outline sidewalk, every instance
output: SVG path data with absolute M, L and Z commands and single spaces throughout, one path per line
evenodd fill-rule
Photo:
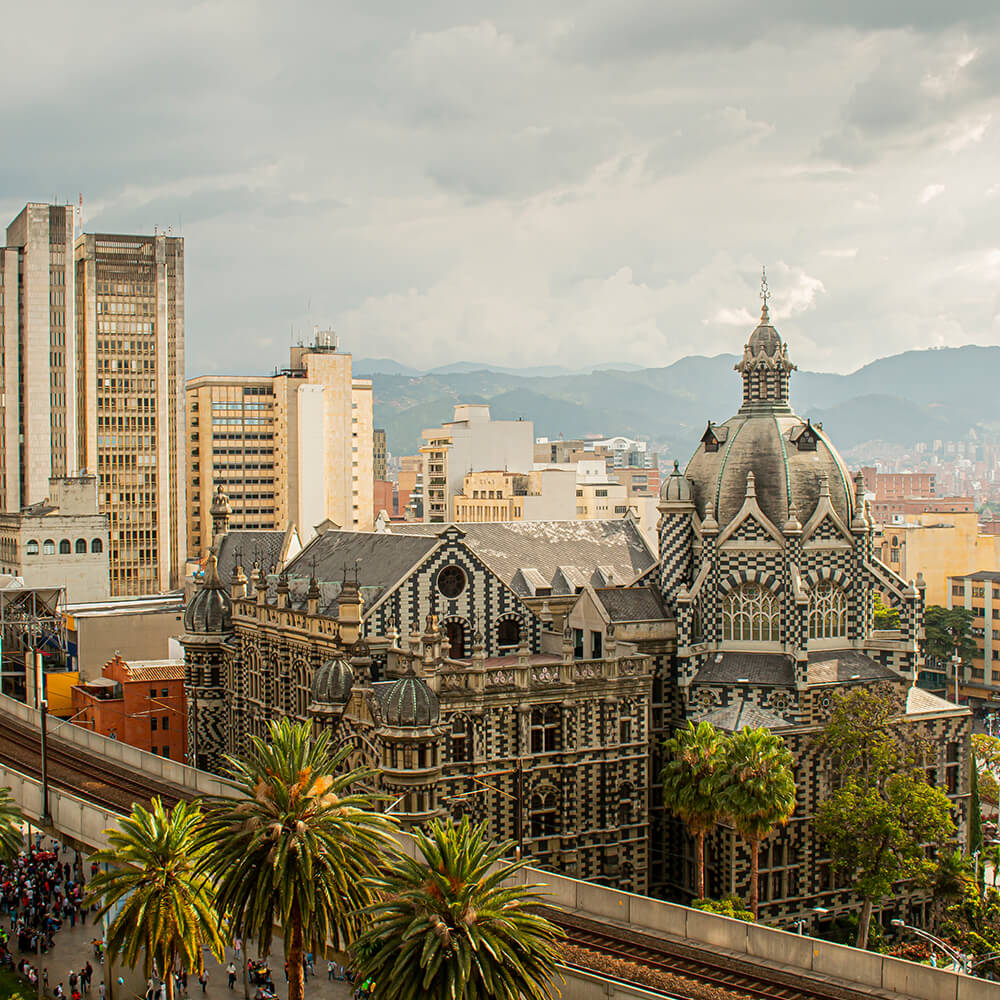
M 98 1000 L 99 985 L 106 971 L 94 958 L 92 941 L 101 935 L 101 929 L 92 925 L 88 916 L 88 923 L 71 928 L 67 920 L 55 936 L 55 946 L 45 955 L 25 955 L 29 962 L 49 972 L 49 997 L 59 982 L 69 996 L 68 977 L 70 970 L 79 972 L 89 960 L 94 968 L 93 982 L 89 994 L 84 995 L 91 1000 Z M 206 1000 L 244 1000 L 240 962 L 231 948 L 226 951 L 226 961 L 233 960 L 238 972 L 236 987 L 231 993 L 228 989 L 225 963 L 220 965 L 211 955 L 206 957 L 205 965 L 209 977 L 204 996 Z M 315 962 L 317 977 L 310 977 L 305 985 L 305 996 L 311 1000 L 349 1000 L 354 988 L 346 982 L 328 981 L 325 960 L 317 958 Z M 278 1000 L 287 1000 L 288 991 L 283 972 L 284 956 L 281 941 L 275 937 L 269 962 Z M 134 1000 L 136 994 L 113 983 L 108 995 L 116 1000 Z M 191 1000 L 201 1000 L 203 995 L 196 975 L 189 975 L 187 993 Z M 61 851 L 60 859 L 72 862 L 74 856 L 72 851 Z M 11 943 L 15 966 L 20 956 L 14 939 Z M 252 1000 L 256 987 L 248 984 L 249 996 Z M 26 988 L 24 996 L 28 998 L 34 996 Z M 125 972 L 126 984 L 133 978 Z M 251 957 L 257 958 L 255 950 L 251 947 Z M 143 1000 L 141 992 L 137 1000 Z

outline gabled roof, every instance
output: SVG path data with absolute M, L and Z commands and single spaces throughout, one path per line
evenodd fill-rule
M 665 619 L 667 616 L 658 591 L 652 587 L 634 587 L 630 588 L 595 588 L 595 595 L 607 612 L 612 622 L 643 622 Z
M 237 560 L 237 551 L 246 576 L 248 575 L 256 559 L 260 565 L 266 573 L 280 568 L 287 551 L 286 543 L 294 529 L 278 529 L 252 530 L 237 529 L 228 531 L 219 541 L 216 550 L 218 575 L 223 583 L 230 584 Z
M 309 580 L 314 573 L 320 583 L 321 605 L 334 599 L 343 580 L 345 567 L 352 573 L 357 570 L 358 582 L 367 609 L 384 593 L 402 580 L 438 543 L 437 537 L 417 537 L 392 533 L 329 530 L 311 540 L 301 552 L 287 564 L 286 570 L 289 577 L 291 594 L 296 597 L 301 587 L 296 582 Z
M 777 714 L 759 707 L 744 698 L 729 705 L 692 717 L 695 724 L 706 721 L 718 729 L 730 732 L 737 732 L 748 726 L 753 729 L 762 727 L 772 730 L 792 727 L 792 723 Z
M 656 560 L 634 520 L 628 517 L 610 520 L 519 521 L 491 523 L 465 523 L 454 526 L 464 534 L 463 542 L 502 580 L 523 596 L 530 596 L 530 592 L 514 587 L 519 568 L 535 569 L 545 581 L 553 582 L 559 568 L 573 567 L 590 582 L 600 584 L 597 568 L 610 569 L 618 580 L 630 582 L 654 565 Z M 445 524 L 394 524 L 388 529 L 391 535 L 440 535 L 452 526 Z
M 898 674 L 855 649 L 844 650 L 813 650 L 808 653 L 807 682 L 811 684 L 846 683 L 856 680 L 880 680 L 899 679 Z
M 712 654 L 693 680 L 693 684 L 710 683 L 726 684 L 745 683 L 772 686 L 795 687 L 794 663 L 790 655 L 779 653 L 752 653 L 736 651 L 727 651 Z
M 906 712 L 907 716 L 917 715 L 934 714 L 942 712 L 956 712 L 967 711 L 963 707 L 955 704 L 916 686 L 912 686 L 907 690 Z

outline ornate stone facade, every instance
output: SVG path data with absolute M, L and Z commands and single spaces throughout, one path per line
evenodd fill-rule
M 706 719 L 725 731 L 765 725 L 785 737 L 795 756 L 800 805 L 790 823 L 765 843 L 761 869 L 761 916 L 768 921 L 814 920 L 817 905 L 833 914 L 857 904 L 847 885 L 836 883 L 808 819 L 829 789 L 828 764 L 815 756 L 815 737 L 829 717 L 837 694 L 857 685 L 889 686 L 899 701 L 901 723 L 929 737 L 940 752 L 927 766 L 955 800 L 961 828 L 968 794 L 969 713 L 914 687 L 923 633 L 923 584 L 902 579 L 873 554 L 873 528 L 862 493 L 820 425 L 799 418 L 788 403 L 792 362 L 768 316 L 767 303 L 737 367 L 743 382 L 740 410 L 724 424 L 710 423 L 684 474 L 676 467 L 661 487 L 658 558 L 652 556 L 632 520 L 404 526 L 369 533 L 328 530 L 269 573 L 263 551 L 246 577 L 233 533 L 216 539 L 222 579 L 230 581 L 230 622 L 220 625 L 214 564 L 186 619 L 189 697 L 200 762 L 212 768 L 278 717 L 306 720 L 352 749 L 351 762 L 366 765 L 407 826 L 444 813 L 488 820 L 492 836 L 516 840 L 539 863 L 569 874 L 684 900 L 693 886 L 692 849 L 684 829 L 663 812 L 658 784 L 662 741 L 684 721 Z M 722 825 L 709 842 L 709 891 L 747 895 L 749 859 L 733 831 Z M 873 590 L 901 612 L 898 631 L 873 630 Z M 917 919 L 926 897 L 904 888 L 886 906 Z

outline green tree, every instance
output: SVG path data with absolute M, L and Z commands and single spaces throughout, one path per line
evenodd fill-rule
M 926 747 L 915 741 L 907 743 L 896 724 L 896 706 L 891 690 L 856 689 L 840 697 L 818 745 L 831 759 L 831 792 L 816 812 L 816 828 L 829 849 L 835 871 L 848 872 L 863 901 L 858 927 L 857 946 L 866 948 L 873 904 L 888 894 L 897 881 L 911 880 L 926 884 L 933 879 L 936 865 L 927 857 L 923 844 L 941 844 L 955 832 L 948 795 L 928 783 L 923 764 Z
M 796 808 L 796 792 L 792 756 L 781 737 L 764 728 L 752 729 L 747 727 L 730 737 L 726 745 L 724 771 L 720 794 L 722 809 L 749 848 L 751 861 L 749 907 L 754 918 L 758 918 L 759 890 L 758 864 L 760 843 L 776 828 L 786 823 Z
M 696 727 L 690 720 L 685 728 L 676 730 L 675 735 L 663 743 L 667 758 L 661 773 L 665 808 L 684 821 L 695 841 L 696 897 L 705 897 L 705 838 L 718 822 L 720 816 L 719 781 L 723 758 L 724 736 L 709 723 L 702 721 Z
M 221 960 L 223 951 L 212 885 L 198 867 L 202 857 L 198 836 L 201 814 L 197 805 L 182 801 L 168 811 L 159 798 L 154 798 L 149 811 L 136 803 L 130 815 L 121 820 L 119 829 L 106 830 L 109 847 L 93 854 L 94 861 L 111 866 L 93 877 L 88 888 L 88 900 L 99 905 L 98 919 L 120 906 L 107 931 L 107 954 L 134 969 L 142 952 L 144 976 L 157 974 L 165 979 L 168 999 L 174 996 L 172 972 L 181 967 L 201 972 L 204 946 Z
M 0 787 L 0 860 L 8 860 L 16 857 L 23 848 L 23 837 L 21 828 L 24 818 L 19 806 L 13 801 L 10 787 Z
M 692 908 L 729 917 L 747 922 L 754 922 L 754 916 L 745 906 L 742 900 L 733 895 L 727 895 L 720 900 L 706 899 L 694 899 L 691 904 Z
M 985 770 L 994 771 L 1000 769 L 1000 738 L 983 734 L 973 734 L 971 738 L 973 753 L 980 772 Z
M 900 623 L 899 610 L 885 604 L 882 593 L 877 590 L 872 590 L 873 604 L 873 624 L 875 629 L 899 629 Z
M 232 794 L 206 799 L 203 838 L 206 852 L 204 866 L 218 880 L 218 909 L 230 919 L 233 934 L 256 938 L 260 954 L 268 955 L 275 925 L 282 927 L 289 977 L 289 1000 L 303 1000 L 303 957 L 307 950 L 322 954 L 328 941 L 348 944 L 361 929 L 358 911 L 372 902 L 371 882 L 386 851 L 395 846 L 389 819 L 374 810 L 375 795 L 351 790 L 372 776 L 361 768 L 337 774 L 352 749 L 349 745 L 332 754 L 326 732 L 312 741 L 309 723 L 295 724 L 286 719 L 270 724 L 266 739 L 254 737 L 245 758 L 226 758 Z
M 971 633 L 973 615 L 971 609 L 961 608 L 948 609 L 934 604 L 926 608 L 924 621 L 925 629 L 925 655 L 936 663 L 939 672 L 946 672 L 947 664 L 956 652 L 962 662 L 968 662 L 975 658 L 978 649 Z
M 963 896 L 966 882 L 969 878 L 969 863 L 958 850 L 939 853 L 932 888 L 934 923 L 935 929 L 939 926 L 943 912 L 949 903 Z
M 507 885 L 511 874 L 528 862 L 502 867 L 497 863 L 511 852 L 512 843 L 491 845 L 484 825 L 472 826 L 466 816 L 457 826 L 450 820 L 434 820 L 426 831 L 413 834 L 420 858 L 398 856 L 375 884 L 380 898 L 363 912 L 371 922 L 353 947 L 361 976 L 373 980 L 379 1000 L 474 1000 L 492 998 L 499 1000 L 542 1000 L 552 995 L 562 932 L 535 910 L 545 895 L 540 885 Z

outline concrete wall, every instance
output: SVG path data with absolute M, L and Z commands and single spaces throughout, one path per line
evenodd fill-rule
M 83 613 L 73 615 L 77 647 L 77 665 L 81 678 L 89 680 L 101 676 L 102 667 L 119 652 L 126 660 L 151 660 L 170 658 L 169 640 L 183 632 L 183 610 L 168 609 L 163 611 L 145 610 L 140 612 L 102 613 L 90 615 Z

